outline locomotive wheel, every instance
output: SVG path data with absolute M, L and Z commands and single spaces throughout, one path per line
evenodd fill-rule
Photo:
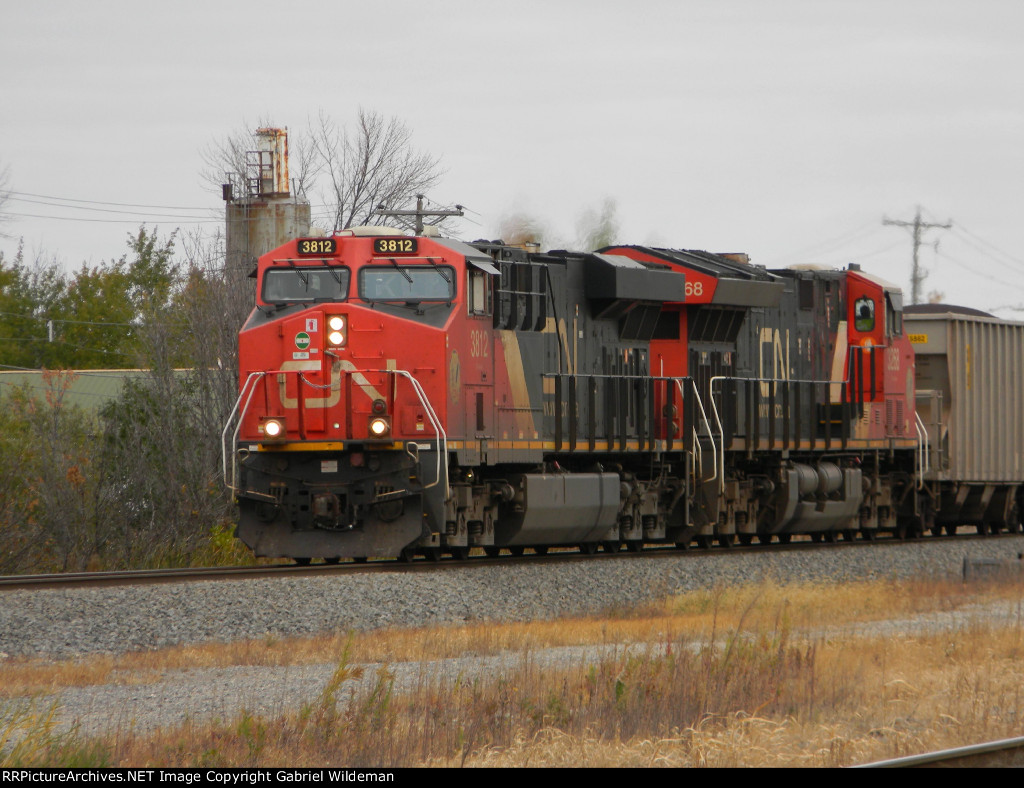
M 441 561 L 441 549 L 437 547 L 433 547 L 424 549 L 424 557 L 434 563 Z
M 450 552 L 453 558 L 460 561 L 467 560 L 469 556 L 469 548 L 466 546 L 459 546 L 450 548 Z
M 620 542 L 616 541 L 606 541 L 601 543 L 601 547 L 603 552 L 613 554 L 618 553 L 620 549 Z
M 484 549 L 485 555 L 490 558 L 496 558 L 500 556 L 501 551 L 501 547 L 489 546 L 485 546 Z
M 549 546 L 545 545 L 541 545 L 534 548 L 534 553 L 539 556 L 544 556 L 548 554 L 549 550 Z
M 327 557 L 323 559 L 326 565 L 336 565 L 341 561 L 340 557 Z
M 821 543 L 823 539 L 823 534 L 820 532 L 815 532 L 810 534 L 812 543 Z
M 976 527 L 977 534 L 983 536 L 987 536 L 989 533 L 988 523 L 978 523 Z
M 397 559 L 399 562 L 406 563 L 411 563 L 414 559 L 415 555 L 415 551 L 411 548 L 406 548 L 402 549 Z
M 699 547 L 705 550 L 710 550 L 713 545 L 713 536 L 698 536 L 696 540 Z
M 525 547 L 521 546 L 516 546 L 508 548 L 512 556 L 519 557 L 523 555 L 525 551 Z
M 680 541 L 675 543 L 676 548 L 683 551 L 689 550 L 690 543 L 687 539 L 686 541 Z
M 309 566 L 311 563 L 311 558 L 307 557 L 293 557 L 294 563 L 299 566 Z
M 871 542 L 875 541 L 877 537 L 877 529 L 865 529 L 861 531 L 862 540 Z
M 826 543 L 835 544 L 838 540 L 839 535 L 835 530 L 825 531 L 823 536 Z
M 740 545 L 745 547 L 751 545 L 753 541 L 753 534 L 745 533 L 737 534 Z
M 930 528 L 930 532 L 933 537 L 937 537 L 942 535 L 943 529 L 942 525 L 935 525 Z
M 643 540 L 627 540 L 626 545 L 627 550 L 632 553 L 640 553 L 643 549 Z
M 842 532 L 843 541 L 847 542 L 851 542 L 855 541 L 857 533 L 856 529 L 844 529 Z
M 729 548 L 733 546 L 735 542 L 735 534 L 719 534 L 717 538 L 718 544 L 723 548 Z
M 581 554 L 586 555 L 592 555 L 596 553 L 597 547 L 597 543 L 589 542 L 579 544 L 579 550 Z
M 787 545 L 791 543 L 792 538 L 792 534 L 788 533 L 779 533 L 778 538 L 779 543 L 783 545 Z
M 772 541 L 773 535 L 769 533 L 764 534 L 758 534 L 757 537 L 758 540 L 761 545 L 770 545 Z
M 365 564 L 368 560 L 368 556 L 357 556 L 352 559 L 353 563 L 361 564 Z
M 957 524 L 948 524 L 944 526 L 945 533 L 949 536 L 955 536 L 957 532 Z

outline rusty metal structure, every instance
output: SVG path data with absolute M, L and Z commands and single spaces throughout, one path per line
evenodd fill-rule
M 255 132 L 256 149 L 246 153 L 244 173 L 230 173 L 223 192 L 226 205 L 226 233 L 227 263 L 229 270 L 249 272 L 261 255 L 295 238 L 310 235 L 311 211 L 308 200 L 292 192 L 289 177 L 287 128 L 259 128 Z

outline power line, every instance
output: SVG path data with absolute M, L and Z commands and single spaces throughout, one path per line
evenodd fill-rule
M 973 274 L 1001 285 L 1015 289 L 1024 289 L 1020 282 L 1010 282 L 991 275 L 979 269 L 977 265 L 971 265 L 951 256 L 947 252 L 937 250 L 936 254 Z
M 99 205 L 111 205 L 121 207 L 147 208 L 167 210 L 206 210 L 206 207 L 194 206 L 167 206 L 126 203 L 79 199 L 15 191 L 11 191 L 7 193 L 13 196 L 21 196 L 49 200 Z
M 208 213 L 202 217 L 172 214 L 140 213 L 136 211 L 130 211 L 120 210 L 113 208 L 105 208 L 81 205 L 67 205 L 51 201 L 20 198 L 12 198 L 13 201 L 66 209 L 71 209 L 79 211 L 86 211 L 127 215 L 185 219 L 198 218 L 196 219 L 210 218 Z
M 1005 262 L 1024 267 L 1024 261 L 1002 250 L 969 230 L 961 224 L 958 224 L 953 233 L 958 236 L 962 241 L 981 253 L 989 256 L 993 256 L 993 252 L 1003 257 Z M 977 242 L 988 248 L 987 250 L 976 245 L 974 242 Z
M 789 260 L 810 255 L 821 256 L 829 252 L 836 247 L 846 245 L 867 234 L 874 225 L 872 221 L 828 239 L 813 243 L 809 245 L 783 255 L 777 255 L 771 260 L 780 261 Z

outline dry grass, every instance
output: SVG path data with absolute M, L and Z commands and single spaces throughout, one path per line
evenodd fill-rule
M 534 766 L 836 766 L 1024 733 L 1024 640 L 1020 586 L 872 582 L 827 586 L 764 585 L 684 594 L 654 608 L 619 612 L 612 617 L 505 625 L 486 624 L 288 641 L 271 639 L 57 663 L 8 660 L 0 666 L 0 687 L 14 696 L 75 684 L 155 680 L 165 670 L 196 666 L 337 663 L 334 680 L 295 715 L 270 720 L 241 713 L 231 724 L 190 726 L 146 736 L 121 731 L 97 741 L 60 741 L 64 753 L 92 753 L 105 762 L 126 765 L 163 765 Z M 394 663 L 500 651 L 522 653 L 521 667 L 500 677 L 444 681 L 425 674 L 414 691 L 398 693 L 386 667 L 358 691 L 344 682 L 360 674 L 362 662 Z M 852 636 L 842 625 L 903 618 L 935 611 L 963 610 L 987 603 L 1004 613 L 998 621 L 976 617 L 953 633 Z M 650 643 L 649 653 L 543 670 L 533 657 L 550 645 Z M 46 747 L 37 748 L 17 762 L 33 762 Z

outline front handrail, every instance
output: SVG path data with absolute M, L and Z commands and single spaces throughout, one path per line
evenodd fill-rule
M 258 371 L 249 374 L 229 415 L 221 435 L 222 451 L 222 469 L 225 485 L 233 492 L 237 491 L 236 481 L 237 477 L 237 452 L 234 448 L 237 444 L 238 436 L 243 420 L 256 389 L 256 382 L 264 377 L 269 373 Z M 231 467 L 231 476 L 229 481 L 227 455 L 228 451 L 227 434 L 232 425 L 236 413 L 238 413 L 238 422 L 232 434 L 231 447 L 232 462 Z M 240 404 L 248 391 L 244 408 L 239 412 Z
M 300 382 L 315 388 L 323 388 L 306 380 L 302 374 L 303 370 L 278 370 L 270 372 L 262 371 L 250 373 L 242 387 L 222 432 L 222 470 L 226 487 L 237 493 L 238 463 L 239 454 L 236 449 L 241 428 L 260 380 L 271 374 L 297 374 Z M 342 374 L 369 373 L 396 374 L 404 377 L 409 381 L 435 432 L 436 457 L 435 477 L 434 481 L 423 486 L 423 490 L 432 488 L 440 483 L 443 475 L 446 498 L 448 494 L 447 439 L 446 433 L 437 414 L 419 381 L 409 371 L 392 369 L 376 370 L 339 370 Z M 227 457 L 228 447 L 228 433 L 234 423 L 234 427 L 230 442 L 232 459 L 229 478 Z

